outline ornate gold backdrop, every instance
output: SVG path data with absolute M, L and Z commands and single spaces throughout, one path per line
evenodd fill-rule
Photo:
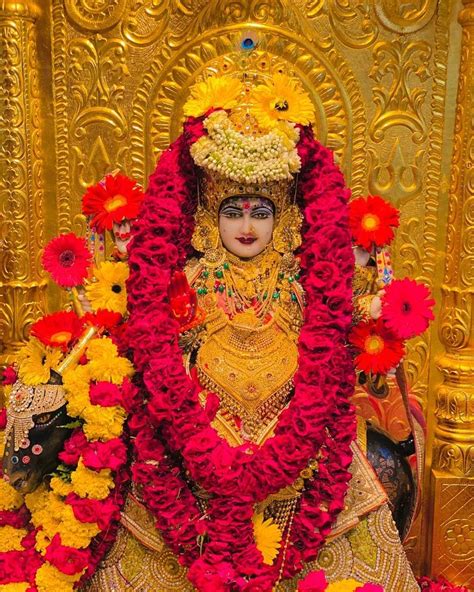
M 443 574 L 459 583 L 474 585 L 474 518 L 468 502 L 472 498 L 474 455 L 474 363 L 472 318 L 474 214 L 472 192 L 472 30 L 474 26 L 474 2 L 466 0 L 463 12 L 460 0 L 103 0 L 0 0 L 0 296 L 1 362 L 8 362 L 24 339 L 32 321 L 46 308 L 56 306 L 59 297 L 48 285 L 38 263 L 42 244 L 59 231 L 84 230 L 79 204 L 84 188 L 117 166 L 145 184 L 160 151 L 178 134 L 188 88 L 206 67 L 229 72 L 239 66 L 238 43 L 250 31 L 260 43 L 250 59 L 255 70 L 294 69 L 316 103 L 318 137 L 335 151 L 355 196 L 374 192 L 390 198 L 403 212 L 395 247 L 395 274 L 411 276 L 432 285 L 437 302 L 437 320 L 428 334 L 414 341 L 406 362 L 411 388 L 428 415 L 429 435 L 423 509 L 407 547 L 417 572 Z M 386 423 L 396 423 L 399 409 L 387 400 L 383 410 Z M 460 81 L 456 119 L 455 110 L 458 76 Z

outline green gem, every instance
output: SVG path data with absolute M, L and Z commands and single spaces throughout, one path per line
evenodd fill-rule
M 294 282 L 294 277 L 290 276 L 289 275 L 288 280 L 291 284 L 292 283 Z
M 268 295 L 268 294 L 266 291 L 263 295 L 263 298 L 266 299 Z
M 284 278 L 284 273 L 280 272 L 278 275 L 278 277 L 280 280 Z
M 198 295 L 200 295 L 204 294 L 204 289 L 202 288 L 198 288 L 197 291 Z
M 209 272 L 206 268 L 206 270 L 203 270 L 202 274 L 201 274 L 203 278 L 208 278 L 209 276 Z
M 222 278 L 223 276 L 223 271 L 219 269 L 215 271 L 215 276 L 218 278 Z
M 228 296 L 232 296 L 232 290 L 228 290 Z
M 278 299 L 280 297 L 280 293 L 277 291 L 276 290 L 273 294 L 273 299 Z
M 228 268 L 230 267 L 228 262 L 225 262 L 223 265 L 224 269 L 226 270 L 230 269 Z
M 219 284 L 218 290 L 222 293 L 223 293 L 225 289 L 225 285 L 221 284 L 220 286 Z
M 297 300 L 296 294 L 295 293 L 291 293 L 291 300 L 294 302 L 298 301 Z
M 295 279 L 298 280 L 300 279 L 300 273 L 296 273 L 298 274 L 295 274 Z
M 203 294 L 207 294 L 208 292 L 208 290 L 205 286 L 203 289 L 202 287 L 202 292 Z

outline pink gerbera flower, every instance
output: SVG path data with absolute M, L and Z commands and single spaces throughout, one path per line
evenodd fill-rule
M 387 325 L 396 335 L 402 339 L 409 339 L 424 332 L 427 328 L 430 320 L 434 319 L 432 308 L 436 302 L 431 297 L 431 292 L 427 286 L 410 279 L 406 278 L 405 279 L 392 281 L 385 289 L 385 294 L 383 298 L 383 303 L 382 316 Z
M 88 273 L 88 268 L 91 262 L 91 255 L 87 248 L 86 240 L 77 236 L 73 233 L 59 235 L 60 236 L 51 240 L 45 248 L 42 260 L 45 270 L 49 272 L 56 283 L 62 287 L 69 288 L 77 286 L 82 284 Z

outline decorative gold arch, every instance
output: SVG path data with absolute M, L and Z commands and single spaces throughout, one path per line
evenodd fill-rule
M 39 263 L 43 243 L 59 231 L 84 229 L 79 203 L 85 187 L 117 167 L 145 183 L 160 151 L 178 134 L 189 86 L 207 69 L 230 72 L 244 59 L 264 74 L 277 68 L 295 70 L 312 97 L 318 114 L 318 136 L 335 151 L 355 195 L 377 192 L 391 199 L 403 212 L 394 250 L 395 272 L 400 276 L 408 275 L 431 284 L 438 303 L 437 320 L 428 334 L 413 341 L 406 361 L 412 393 L 424 407 L 428 418 L 429 435 L 423 511 L 407 548 L 417 571 L 441 574 L 460 583 L 474 586 L 474 516 L 469 512 L 474 472 L 473 408 L 474 346 L 472 319 L 473 270 L 472 121 L 471 93 L 474 16 L 474 0 L 190 0 L 0 0 L 0 362 L 9 362 L 27 334 L 29 325 L 42 311 L 57 304 L 58 297 L 42 276 Z M 258 50 L 243 59 L 237 48 L 240 38 L 250 31 L 259 41 Z M 380 408 L 386 422 L 396 427 L 399 410 L 396 404 L 386 400 Z M 460 79 L 456 120 L 454 114 L 455 92 Z

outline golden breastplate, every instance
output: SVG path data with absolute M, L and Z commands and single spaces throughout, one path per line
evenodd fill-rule
M 264 324 L 250 311 L 238 314 L 231 320 L 218 308 L 207 324 L 207 338 L 198 351 L 196 364 L 201 385 L 209 391 L 215 392 L 221 400 L 221 406 L 230 414 L 237 416 L 242 422 L 241 431 L 244 436 L 255 441 L 257 435 L 281 410 L 287 401 L 293 386 L 293 377 L 297 369 L 298 352 L 294 337 L 279 320 L 277 314 Z

